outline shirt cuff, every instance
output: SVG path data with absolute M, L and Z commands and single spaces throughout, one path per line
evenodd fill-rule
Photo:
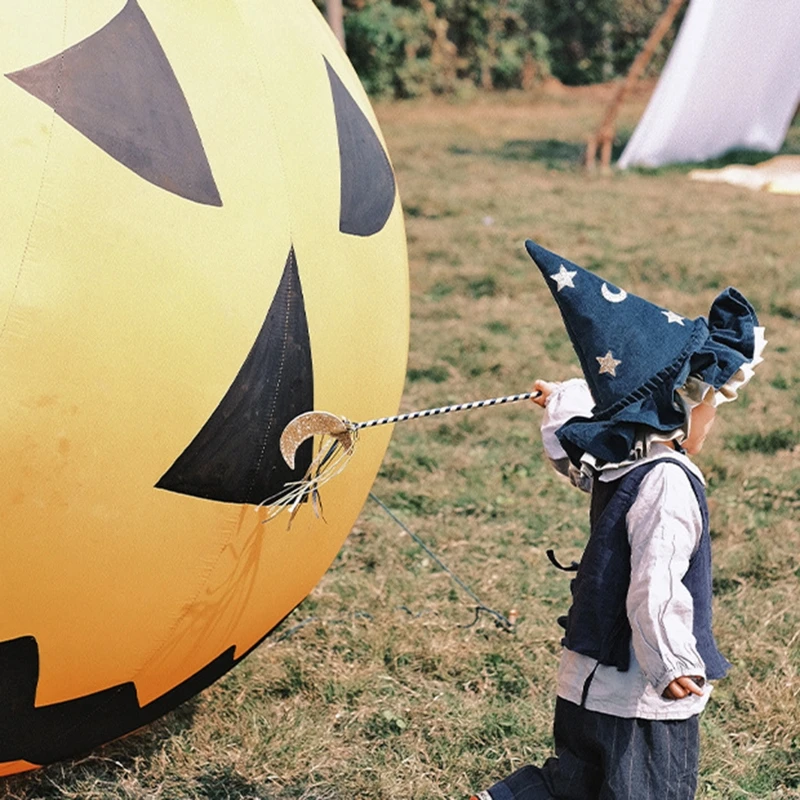
M 576 378 L 557 384 L 547 399 L 544 414 L 541 425 L 541 434 L 545 452 L 551 461 L 558 461 L 567 457 L 556 435 L 556 431 L 567 421 L 575 416 L 590 418 L 594 402 L 585 380 Z
M 700 666 L 687 664 L 679 668 L 674 668 L 666 670 L 656 679 L 650 679 L 651 683 L 658 694 L 662 695 L 671 682 L 680 677 L 686 676 L 694 678 L 700 678 L 706 681 L 706 672 L 704 664 Z

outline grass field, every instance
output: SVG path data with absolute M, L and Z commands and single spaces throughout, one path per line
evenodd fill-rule
M 403 411 L 523 391 L 538 377 L 557 379 L 578 375 L 578 365 L 546 286 L 521 246 L 528 236 L 627 289 L 688 316 L 704 315 L 717 292 L 732 283 L 750 297 L 767 329 L 768 357 L 739 401 L 724 408 L 699 463 L 708 477 L 714 543 L 717 639 L 735 667 L 715 691 L 702 723 L 700 799 L 800 798 L 800 199 L 690 181 L 684 169 L 588 177 L 578 166 L 584 138 L 603 116 L 604 90 L 564 90 L 536 95 L 479 97 L 456 104 L 430 101 L 385 105 L 377 109 L 395 166 L 407 219 L 411 277 L 411 343 Z M 544 550 L 555 547 L 562 562 L 578 558 L 587 532 L 587 499 L 560 481 L 542 457 L 536 408 L 527 403 L 398 425 L 373 492 L 491 609 L 518 617 L 512 633 L 505 630 L 469 596 L 377 503 L 370 501 L 336 561 L 309 597 L 256 652 L 213 687 L 149 728 L 75 762 L 0 781 L 0 798 L 277 800 L 460 799 L 525 763 L 548 756 L 559 631 L 554 619 L 566 610 L 569 578 L 549 565 Z M 641 97 L 626 107 L 621 126 L 629 131 L 642 107 Z M 800 145 L 800 130 L 794 128 L 787 147 Z

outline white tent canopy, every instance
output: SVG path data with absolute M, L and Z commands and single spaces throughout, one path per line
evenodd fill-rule
M 657 86 L 643 116 L 617 164 L 622 168 L 637 166 L 656 167 L 667 163 L 704 161 L 735 148 L 778 152 L 800 101 L 800 0 L 691 0 L 683 23 Z

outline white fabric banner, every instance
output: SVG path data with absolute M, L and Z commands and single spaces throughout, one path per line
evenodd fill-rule
M 778 152 L 800 101 L 800 0 L 690 0 L 689 8 L 655 91 L 618 164 L 622 168 L 633 166 L 656 167 L 667 163 L 703 161 L 737 148 Z

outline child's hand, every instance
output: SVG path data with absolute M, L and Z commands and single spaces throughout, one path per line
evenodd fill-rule
M 705 681 L 702 677 L 696 676 L 681 676 L 669 683 L 662 695 L 667 699 L 682 699 L 692 694 L 699 696 L 703 695 L 702 687 Z
M 533 391 L 539 391 L 541 394 L 536 397 L 532 398 L 532 402 L 541 406 L 541 407 L 545 407 L 548 398 L 552 391 L 556 388 L 557 384 L 539 379 L 534 382 Z

